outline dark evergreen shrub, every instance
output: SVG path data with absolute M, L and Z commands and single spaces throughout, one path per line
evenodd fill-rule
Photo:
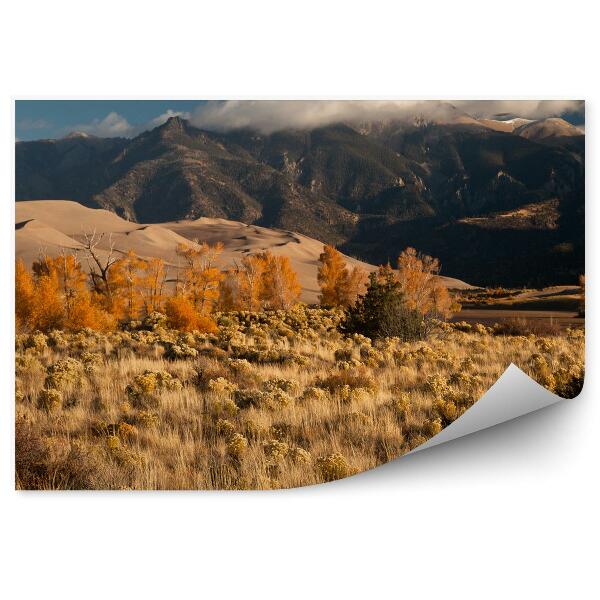
M 388 337 L 398 337 L 405 341 L 421 339 L 425 331 L 423 317 L 419 312 L 408 307 L 399 283 L 395 279 L 393 272 L 382 270 L 378 273 L 371 273 L 369 277 L 369 283 L 366 293 L 359 297 L 355 305 L 348 310 L 346 317 L 340 327 L 346 333 L 358 333 L 373 339 Z

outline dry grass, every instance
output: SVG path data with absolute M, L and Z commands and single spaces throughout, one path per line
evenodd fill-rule
M 568 396 L 575 396 L 583 380 L 583 331 L 568 331 L 551 337 L 496 335 L 483 326 L 441 325 L 427 342 L 403 343 L 391 338 L 375 345 L 361 336 L 343 337 L 336 329 L 341 314 L 331 311 L 299 308 L 287 313 L 233 314 L 220 316 L 218 335 L 185 334 L 161 329 L 101 334 L 91 331 L 17 337 L 16 450 L 17 487 L 24 489 L 269 489 L 307 485 L 344 477 L 374 467 L 399 456 L 422 443 L 460 415 L 492 385 L 512 361 L 550 389 Z

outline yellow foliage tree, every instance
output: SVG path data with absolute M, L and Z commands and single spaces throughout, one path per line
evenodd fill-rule
M 207 315 L 202 315 L 198 313 L 190 299 L 180 295 L 169 297 L 165 304 L 165 310 L 170 326 L 181 331 L 199 331 L 205 333 L 213 333 L 217 331 L 217 326 L 213 319 Z
M 16 262 L 15 271 L 15 308 L 16 326 L 17 330 L 30 328 L 32 326 L 33 310 L 35 299 L 35 284 L 31 273 L 26 267 L 23 261 L 20 259 Z
M 111 244 L 108 259 L 104 261 L 96 254 L 97 238 L 91 238 L 86 249 L 89 272 L 84 271 L 76 255 L 64 253 L 57 257 L 43 256 L 28 270 L 22 261 L 17 262 L 15 274 L 16 312 L 17 327 L 27 330 L 76 329 L 87 327 L 98 329 L 113 328 L 120 319 L 136 319 L 140 314 L 165 311 L 172 327 L 189 331 L 215 332 L 217 327 L 210 315 L 217 304 L 221 310 L 234 310 L 287 309 L 297 302 L 301 289 L 297 277 L 287 257 L 277 256 L 268 251 L 258 255 L 244 257 L 234 268 L 223 274 L 214 264 L 222 249 L 222 243 L 211 246 L 207 244 L 179 245 L 176 252 L 185 265 L 179 271 L 172 297 L 167 292 L 167 269 L 163 259 L 142 260 L 132 250 L 121 258 L 113 260 L 116 255 Z
M 408 247 L 400 255 L 398 259 L 398 272 L 397 276 L 408 306 L 425 315 L 435 315 L 446 319 L 453 310 L 459 310 L 459 306 L 455 303 L 449 293 L 447 288 L 438 277 L 441 267 L 438 259 L 418 252 L 414 248 Z
M 292 268 L 288 257 L 284 256 L 275 256 L 269 250 L 256 256 L 263 262 L 263 269 L 260 288 L 259 297 L 265 308 L 273 310 L 286 310 L 290 308 L 298 301 L 301 289 L 296 272 Z
M 140 290 L 142 278 L 142 273 L 145 265 L 143 259 L 142 261 L 132 249 L 127 254 L 115 263 L 109 273 L 109 285 L 112 292 L 112 312 L 120 319 L 124 318 L 130 320 L 137 318 L 139 314 L 143 301 L 142 295 Z
M 141 296 L 143 308 L 146 314 L 162 310 L 167 274 L 166 268 L 163 260 L 159 258 L 155 258 L 143 262 L 141 266 L 141 274 L 139 280 L 139 292 Z
M 357 267 L 349 269 L 342 254 L 332 246 L 325 244 L 323 252 L 319 257 L 318 282 L 321 289 L 320 301 L 322 305 L 347 307 L 354 304 L 360 292 L 364 290 L 367 278 L 365 271 Z
M 219 296 L 217 305 L 219 310 L 225 312 L 231 311 L 244 310 L 242 298 L 242 284 L 241 273 L 236 269 L 230 269 L 224 273 L 224 276 L 219 285 Z
M 55 329 L 78 329 L 86 327 L 97 329 L 105 329 L 114 326 L 111 317 L 95 302 L 86 284 L 87 277 L 75 255 L 64 253 L 54 258 L 44 256 L 33 264 L 33 294 L 30 305 L 28 322 L 29 328 L 44 331 Z M 20 289 L 19 294 L 24 295 L 27 289 L 28 283 L 19 269 Z
M 194 246 L 182 244 L 177 245 L 176 253 L 184 261 L 184 266 L 178 276 L 176 293 L 189 298 L 197 312 L 201 314 L 209 314 L 219 298 L 219 285 L 224 275 L 214 265 L 223 248 L 223 244 L 219 243 L 213 246 L 206 243 L 197 244 Z
M 219 308 L 224 311 L 239 310 L 255 311 L 261 309 L 261 301 L 260 296 L 263 283 L 262 279 L 265 267 L 265 261 L 259 256 L 245 256 L 235 267 L 226 272 L 219 288 Z
M 30 326 L 32 330 L 38 330 L 46 332 L 55 329 L 60 329 L 66 327 L 64 305 L 60 295 L 58 282 L 56 274 L 41 274 L 36 276 L 35 281 L 35 293 L 31 316 Z

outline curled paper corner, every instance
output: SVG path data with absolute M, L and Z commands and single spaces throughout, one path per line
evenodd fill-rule
M 439 433 L 407 454 L 412 454 L 456 439 L 519 417 L 523 415 L 547 407 L 563 399 L 549 391 L 535 381 L 512 362 L 490 389 L 462 415 Z

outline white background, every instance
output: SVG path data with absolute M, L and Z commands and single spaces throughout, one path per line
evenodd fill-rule
M 598 364 L 598 184 L 595 116 L 598 109 L 598 21 L 586 2 L 385 2 L 377 1 L 227 2 L 24 1 L 3 3 L 0 21 L 2 107 L 1 122 L 2 297 L 1 366 L 3 392 L 1 406 L 1 590 L 6 598 L 186 598 L 190 597 L 325 598 L 435 597 L 462 598 L 590 598 L 597 590 L 599 523 L 598 462 L 600 439 Z M 581 398 L 336 484 L 277 493 L 17 493 L 13 491 L 12 291 L 13 247 L 13 97 L 51 97 L 261 98 L 585 98 L 587 102 L 588 175 L 587 200 L 588 347 L 586 388 Z

